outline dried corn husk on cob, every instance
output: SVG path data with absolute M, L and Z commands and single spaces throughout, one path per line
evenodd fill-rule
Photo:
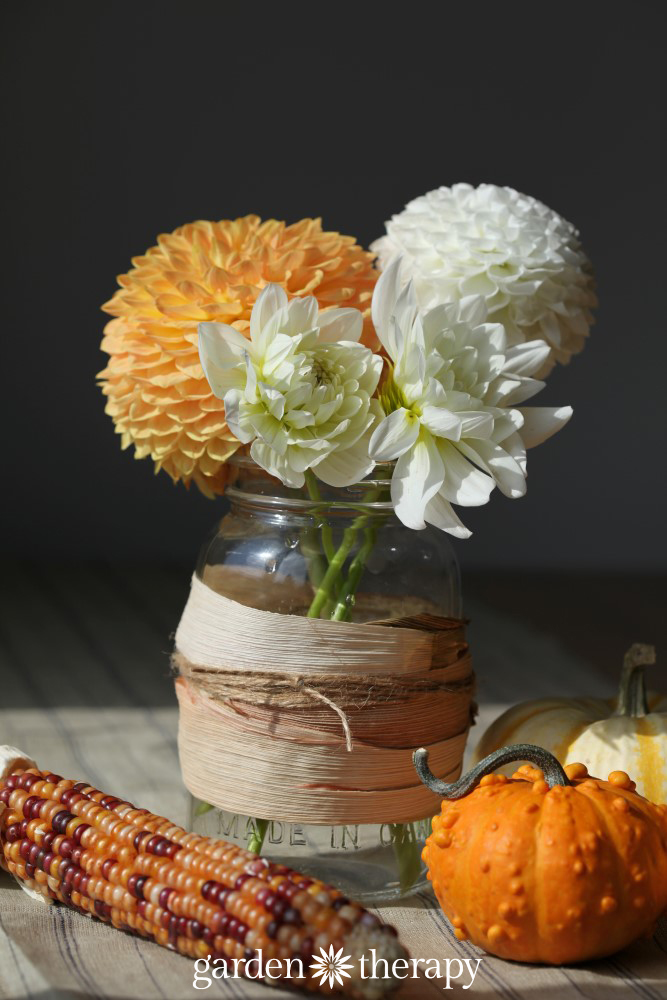
M 230 844 L 186 832 L 171 822 L 85 784 L 28 766 L 31 762 L 16 752 L 8 774 L 0 777 L 0 863 L 24 885 L 49 901 L 55 900 L 121 928 L 144 936 L 193 959 L 209 957 L 219 965 L 228 963 L 228 975 L 244 974 L 245 964 L 261 953 L 264 968 L 269 959 L 279 959 L 280 965 L 272 964 L 272 983 L 284 968 L 288 985 L 331 994 L 328 980 L 321 985 L 308 968 L 321 949 L 341 949 L 352 966 L 343 986 L 334 982 L 333 991 L 370 1000 L 385 994 L 398 984 L 397 980 L 362 978 L 361 955 L 387 960 L 388 968 L 407 955 L 390 927 L 334 889 Z M 289 959 L 301 959 L 301 965 L 286 966 Z M 255 979 L 258 966 L 256 960 L 250 970 Z

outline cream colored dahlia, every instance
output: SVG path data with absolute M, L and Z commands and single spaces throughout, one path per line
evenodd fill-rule
M 428 309 L 472 295 L 485 297 L 490 321 L 503 323 L 510 346 L 540 338 L 548 343 L 551 350 L 539 374 L 546 374 L 556 362 L 565 363 L 583 348 L 593 318 L 591 311 L 596 304 L 591 266 L 580 245 L 577 229 L 538 200 L 509 188 L 484 183 L 476 187 L 462 183 L 440 188 L 415 199 L 386 224 L 386 234 L 370 246 L 379 256 L 379 266 L 384 269 L 399 254 L 402 258 L 402 280 L 413 281 L 419 307 Z
M 565 425 L 572 415 L 571 407 L 523 407 L 545 384 L 533 377 L 549 354 L 549 345 L 541 339 L 509 346 L 503 325 L 487 322 L 487 302 L 483 296 L 471 296 L 420 312 L 412 281 L 402 288 L 401 259 L 396 257 L 380 277 L 373 298 L 373 317 L 379 338 L 391 361 L 390 376 L 380 396 L 385 418 L 376 426 L 369 443 L 369 456 L 377 461 L 395 461 L 391 486 L 392 503 L 399 519 L 410 528 L 423 529 L 427 522 L 461 539 L 471 536 L 451 505 L 474 506 L 485 504 L 496 484 L 505 496 L 516 499 L 526 493 L 526 449 L 541 443 Z
M 120 288 L 102 308 L 114 317 L 106 326 L 102 348 L 111 358 L 99 377 L 103 392 L 107 397 L 106 411 L 112 418 L 124 448 L 134 445 L 136 458 L 152 457 L 156 470 L 165 469 L 174 481 L 194 482 L 207 496 L 222 492 L 228 478 L 225 462 L 242 445 L 227 427 L 223 402 L 214 395 L 204 375 L 198 352 L 198 323 L 211 321 L 228 324 L 247 336 L 253 304 L 266 284 L 277 283 L 291 296 L 314 296 L 321 310 L 342 306 L 360 309 L 364 318 L 363 342 L 370 347 L 377 343 L 370 318 L 370 304 L 377 273 L 372 267 L 373 255 L 359 247 L 352 237 L 323 231 L 320 220 L 306 219 L 292 225 L 251 215 L 234 220 L 194 221 L 158 238 L 158 245 L 132 260 L 133 269 L 118 278 Z
M 308 469 L 330 486 L 343 487 L 358 482 L 371 472 L 375 464 L 368 452 L 370 432 L 381 412 L 377 399 L 372 401 L 383 366 L 382 358 L 358 342 L 364 325 L 361 313 L 351 308 L 330 309 L 320 314 L 315 297 L 288 298 L 281 286 L 270 284 L 263 290 L 252 311 L 249 340 L 232 327 L 221 323 L 199 324 L 199 350 L 204 371 L 214 393 L 223 400 L 229 428 L 242 443 L 251 445 L 250 454 L 256 463 L 291 488 L 303 487 Z

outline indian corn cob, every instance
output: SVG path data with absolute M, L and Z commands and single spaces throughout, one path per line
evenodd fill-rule
M 391 976 L 392 962 L 407 957 L 392 928 L 330 886 L 230 844 L 187 832 L 167 820 L 79 781 L 65 780 L 53 772 L 20 767 L 0 780 L 0 859 L 7 870 L 33 891 L 120 928 L 147 937 L 192 959 L 205 958 L 224 964 L 240 960 L 233 973 L 244 974 L 245 966 L 261 949 L 263 961 L 300 959 L 306 979 L 289 980 L 290 985 L 331 994 L 327 980 L 321 986 L 308 967 L 320 950 L 343 948 L 353 970 L 342 986 L 334 982 L 333 991 L 368 1000 L 384 995 L 399 983 Z M 370 960 L 373 948 L 375 960 L 387 959 L 388 979 L 362 978 L 359 960 L 363 954 Z

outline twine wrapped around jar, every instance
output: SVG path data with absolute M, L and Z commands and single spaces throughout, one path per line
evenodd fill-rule
M 311 824 L 409 822 L 434 814 L 438 798 L 418 781 L 410 755 L 416 746 L 426 746 L 435 771 L 447 782 L 457 779 L 473 710 L 474 677 L 463 621 L 426 614 L 358 624 L 280 614 L 249 607 L 218 593 L 194 575 L 190 595 L 177 631 L 174 665 L 179 674 L 176 685 L 180 708 L 179 751 L 184 781 L 191 794 L 227 811 Z

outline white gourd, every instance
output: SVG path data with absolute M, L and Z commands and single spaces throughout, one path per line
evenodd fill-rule
M 655 803 L 667 803 L 667 696 L 646 692 L 644 667 L 655 663 L 655 647 L 636 643 L 626 654 L 617 698 L 607 700 L 588 698 L 561 699 L 551 698 L 524 702 L 503 713 L 485 732 L 476 749 L 475 761 L 503 746 L 518 743 L 529 743 L 541 746 L 553 753 L 563 765 L 580 762 L 595 776 L 605 776 L 614 770 L 622 770 L 631 775 L 639 793 Z

